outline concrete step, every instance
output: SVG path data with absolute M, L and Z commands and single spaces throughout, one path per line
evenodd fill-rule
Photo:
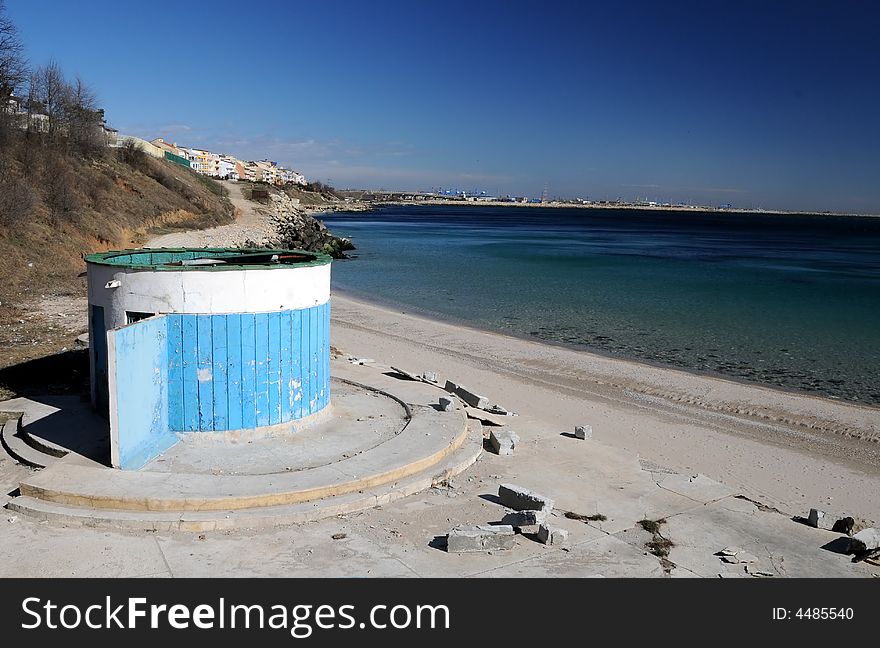
M 7 504 L 7 508 L 26 516 L 68 526 L 79 526 L 129 530 L 202 532 L 269 528 L 303 523 L 358 511 L 389 503 L 427 489 L 464 471 L 479 458 L 483 445 L 482 435 L 478 427 L 468 427 L 464 441 L 450 454 L 433 466 L 395 481 L 354 492 L 349 492 L 316 500 L 284 505 L 231 510 L 203 511 L 139 511 L 83 507 L 42 500 L 24 495 L 13 499 Z
M 56 458 L 60 458 L 66 456 L 70 451 L 56 444 L 30 433 L 27 424 L 19 432 L 19 436 L 30 446 L 36 450 L 46 455 Z
M 411 419 L 403 430 L 394 437 L 367 451 L 334 463 L 299 471 L 265 474 L 226 474 L 222 475 L 119 470 L 78 464 L 61 459 L 45 470 L 27 477 L 19 483 L 21 495 L 56 503 L 91 508 L 140 511 L 223 511 L 294 504 L 360 491 L 406 478 L 438 464 L 456 451 L 468 437 L 467 419 L 462 411 L 442 412 L 431 407 L 413 405 Z
M 59 458 L 44 452 L 27 443 L 21 425 L 21 416 L 3 416 L 0 420 L 0 444 L 15 461 L 34 468 L 44 468 L 51 465 Z

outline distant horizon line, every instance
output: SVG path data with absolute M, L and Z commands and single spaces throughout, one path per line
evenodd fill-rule
M 420 190 L 396 190 L 346 187 L 335 190 L 345 192 L 359 192 L 395 195 L 432 196 L 433 200 L 417 200 L 391 199 L 376 202 L 407 204 L 428 204 L 433 205 L 462 204 L 483 206 L 550 207 L 563 207 L 607 209 L 611 208 L 656 210 L 661 211 L 699 211 L 792 215 L 825 216 L 840 216 L 880 218 L 880 212 L 852 212 L 831 210 L 799 209 L 730 206 L 661 201 L 640 201 L 575 198 L 554 198 L 543 201 L 539 198 L 532 198 L 523 194 L 517 195 L 507 194 L 492 198 L 507 198 L 511 200 L 466 199 Z M 513 198 L 526 198 L 527 202 L 519 202 Z M 474 199 L 481 194 L 466 194 Z

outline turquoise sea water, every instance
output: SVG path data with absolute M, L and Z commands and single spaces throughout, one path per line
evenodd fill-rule
M 865 403 L 880 405 L 880 220 L 871 218 L 656 211 L 497 207 L 406 207 L 362 213 L 328 215 L 325 223 L 336 233 L 354 239 L 357 258 L 333 263 L 334 289 L 516 335 Z

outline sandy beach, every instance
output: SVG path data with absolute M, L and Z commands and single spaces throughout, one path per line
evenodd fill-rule
M 552 435 L 581 423 L 592 424 L 596 440 L 638 454 L 641 458 L 685 472 L 703 473 L 792 515 L 802 515 L 814 505 L 876 521 L 880 507 L 880 412 L 874 409 L 577 351 L 441 322 L 367 303 L 348 295 L 333 294 L 332 343 L 344 353 L 416 371 L 432 370 L 463 384 L 514 411 L 542 423 Z
M 332 344 L 343 353 L 414 371 L 436 371 L 443 377 L 465 385 L 521 415 L 521 421 L 552 436 L 583 423 L 592 424 L 596 440 L 684 473 L 702 473 L 792 515 L 805 515 L 812 506 L 874 522 L 880 519 L 880 413 L 877 409 L 546 344 L 444 322 L 368 302 L 358 297 L 334 291 L 332 302 Z M 241 197 L 235 183 L 226 183 L 237 210 L 235 224 L 155 238 L 148 243 L 150 247 L 231 245 L 266 235 L 269 213 Z

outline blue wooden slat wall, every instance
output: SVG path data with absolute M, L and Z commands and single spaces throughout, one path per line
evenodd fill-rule
M 212 344 L 212 371 L 213 415 L 212 430 L 228 430 L 228 396 L 227 387 L 228 383 L 227 368 L 227 316 L 223 315 L 211 316 Z
M 213 421 L 214 408 L 212 372 L 213 368 L 212 315 L 197 315 L 198 357 L 198 412 L 199 430 L 214 430 Z
M 269 329 L 268 322 L 269 318 L 267 313 L 257 313 L 255 317 L 255 347 L 256 381 L 255 389 L 256 393 L 256 427 L 266 426 L 270 424 L 269 401 L 269 377 L 268 373 L 269 367 Z
M 248 429 L 282 423 L 298 419 L 323 409 L 329 402 L 329 330 L 330 304 L 326 303 L 309 309 L 274 313 L 211 315 L 172 315 L 168 317 L 168 383 L 169 427 L 172 431 L 216 431 Z
M 303 360 L 301 352 L 302 334 L 302 311 L 293 311 L 291 314 L 291 341 L 292 361 L 291 368 L 292 402 L 292 418 L 295 420 L 302 418 L 303 414 Z
M 166 317 L 155 317 L 109 332 L 113 339 L 112 370 L 115 378 L 112 384 L 114 405 L 116 410 L 116 456 L 118 468 L 126 469 L 137 469 L 178 441 L 177 436 L 169 428 L 169 414 L 168 393 L 170 368 L 168 354 L 173 346 L 167 341 L 168 321 Z
M 301 333 L 302 333 L 300 350 L 302 385 L 301 389 L 302 393 L 301 402 L 302 407 L 301 416 L 306 416 L 310 414 L 311 372 L 311 360 L 309 352 L 311 335 L 310 334 L 310 309 L 300 311 L 301 317 Z
M 228 415 L 227 422 L 229 430 L 235 430 L 243 428 L 242 372 L 242 336 L 241 315 L 235 314 L 226 315 L 227 353 L 227 397 Z
M 180 431 L 184 430 L 184 387 L 183 346 L 183 320 L 182 316 L 174 314 L 167 316 L 169 370 L 168 371 L 168 403 L 169 429 Z
M 280 421 L 287 421 L 291 420 L 292 403 L 291 374 L 291 365 L 293 352 L 291 346 L 291 319 L 290 312 L 282 312 L 280 315 L 280 354 L 279 358 L 280 364 Z
M 268 354 L 267 363 L 269 415 L 269 424 L 273 425 L 281 422 L 281 373 L 280 369 L 281 343 L 281 332 L 280 327 L 281 317 L 280 313 L 268 313 L 268 341 L 267 350 Z
M 199 397 L 198 390 L 198 351 L 196 317 L 182 316 L 183 343 L 181 351 L 183 376 L 183 431 L 194 431 L 199 429 L 198 406 Z
M 250 429 L 256 427 L 256 369 L 255 314 L 241 314 L 241 365 L 242 379 L 241 383 L 242 403 L 242 429 Z

